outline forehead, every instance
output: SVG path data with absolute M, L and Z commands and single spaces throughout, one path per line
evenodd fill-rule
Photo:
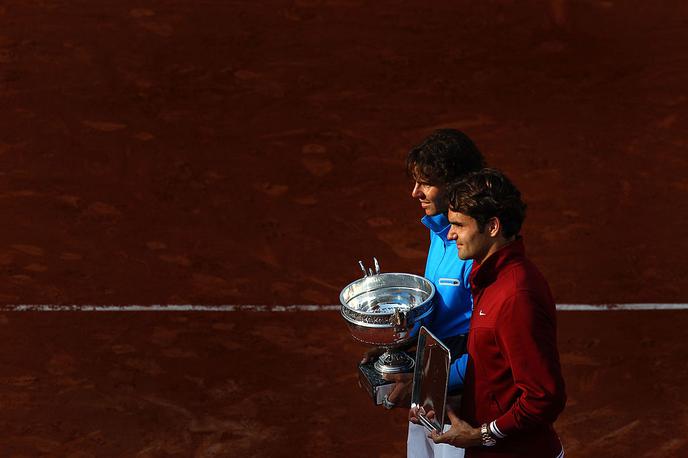
M 433 179 L 429 174 L 427 170 L 423 170 L 423 169 L 419 164 L 415 164 L 411 170 L 411 174 L 413 179 L 420 183 L 433 185 L 437 185 L 439 183 L 435 183 Z
M 469 216 L 462 213 L 453 211 L 450 209 L 448 212 L 448 219 L 450 223 L 468 225 L 476 221 L 475 219 Z
M 423 172 L 420 167 L 416 164 L 416 166 L 415 164 L 411 170 L 411 173 L 412 177 L 415 181 L 422 182 L 427 182 L 429 181 L 427 175 L 423 173 Z

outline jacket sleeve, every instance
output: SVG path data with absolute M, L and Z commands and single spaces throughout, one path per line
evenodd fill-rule
M 562 377 L 556 338 L 556 309 L 553 302 L 528 291 L 519 291 L 506 303 L 501 311 L 496 328 L 497 343 L 508 361 L 512 371 L 513 381 L 520 394 L 509 410 L 493 422 L 498 433 L 505 436 L 546 424 L 552 424 L 563 410 L 566 400 L 564 382 Z
M 453 390 L 458 389 L 463 387 L 468 357 L 468 353 L 465 353 L 451 364 L 449 371 L 448 389 Z

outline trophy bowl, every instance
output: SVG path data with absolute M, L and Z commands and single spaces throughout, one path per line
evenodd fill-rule
M 435 287 L 432 282 L 421 276 L 404 273 L 374 273 L 370 272 L 366 276 L 347 285 L 340 293 L 341 313 L 346 321 L 352 336 L 362 343 L 384 348 L 385 352 L 375 363 L 374 367 L 381 374 L 389 374 L 412 371 L 414 364 L 414 360 L 403 352 L 396 349 L 414 339 L 418 334 L 422 320 L 432 312 Z

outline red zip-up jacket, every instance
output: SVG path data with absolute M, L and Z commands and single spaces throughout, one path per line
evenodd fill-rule
M 481 265 L 474 264 L 470 278 L 474 304 L 468 341 L 468 363 L 460 416 L 474 427 L 490 422 L 501 437 L 495 447 L 474 447 L 466 449 L 466 457 L 500 457 L 555 458 L 563 456 L 561 443 L 553 428 L 554 422 L 565 406 L 566 398 L 556 339 L 556 307 L 546 280 L 533 264 L 526 258 L 523 242 L 520 238 L 491 254 Z

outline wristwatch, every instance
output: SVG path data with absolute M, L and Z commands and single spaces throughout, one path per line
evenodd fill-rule
M 387 409 L 393 409 L 396 405 L 397 404 L 389 400 L 388 395 L 385 395 L 382 401 L 383 406 Z
M 496 439 L 492 436 L 488 426 L 486 423 L 481 425 L 480 430 L 481 435 L 482 445 L 486 447 L 491 447 L 496 445 Z

